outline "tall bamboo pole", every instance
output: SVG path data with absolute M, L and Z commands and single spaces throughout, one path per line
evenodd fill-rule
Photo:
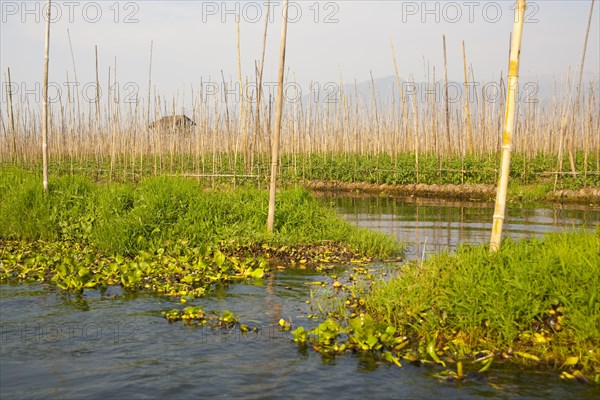
M 260 67 L 258 71 L 258 77 L 256 99 L 255 129 L 255 141 L 259 144 L 261 136 L 260 110 L 263 91 L 262 86 L 265 53 L 266 47 L 266 43 L 268 27 L 270 11 L 270 0 L 268 0 L 265 4 L 266 9 L 265 22 L 262 45 L 262 49 Z M 262 152 L 262 145 L 259 152 Z
M 272 148 L 271 175 L 270 180 L 270 189 L 268 215 L 267 228 L 268 232 L 272 233 L 274 229 L 275 209 L 276 182 L 277 178 L 279 147 L 283 109 L 283 90 L 285 63 L 286 42 L 287 30 L 288 8 L 289 0 L 285 0 L 283 11 L 282 30 L 281 35 L 280 54 L 278 78 L 278 88 L 276 109 L 275 126 Z
M 404 120 L 405 142 L 409 135 L 409 126 L 408 113 L 408 109 L 406 105 L 406 98 L 404 92 L 402 88 L 402 84 L 399 76 L 394 47 L 392 39 L 391 41 L 391 45 L 394 64 L 395 74 L 398 87 L 402 104 L 402 116 Z
M 445 122 L 447 145 L 447 151 L 449 155 L 451 152 L 450 123 L 449 104 L 448 85 L 447 62 L 446 39 L 444 34 L 443 37 L 443 44 L 444 66 L 444 82 L 445 104 Z
M 573 119 L 579 115 L 580 107 L 580 103 L 581 87 L 588 40 L 590 28 L 592 20 L 595 1 L 596 0 L 592 0 L 589 14 L 588 21 L 584 43 L 583 53 L 581 62 L 580 66 L 579 77 L 577 88 L 576 106 L 576 110 L 573 114 Z M 587 174 L 588 146 L 584 145 L 584 176 Z M 576 176 L 576 172 L 574 163 L 573 158 L 573 154 L 575 145 L 574 142 L 570 151 L 570 156 L 572 171 L 575 178 Z M 584 129 L 584 125 L 582 120 L 581 126 L 582 132 Z M 584 185 L 586 185 L 586 179 L 584 178 Z M 574 141 L 575 132 L 573 134 L 573 139 Z M 572 126 L 575 126 L 574 122 Z
M 8 83 L 7 87 L 8 89 L 7 93 L 9 110 L 8 112 L 10 119 L 10 129 L 12 136 L 12 150 L 13 152 L 12 157 L 13 161 L 17 159 L 17 155 L 16 136 L 14 115 L 13 106 L 13 99 L 12 84 L 11 79 L 10 68 L 7 68 L 8 72 Z
M 48 189 L 48 109 L 48 80 L 49 58 L 50 25 L 50 20 L 51 0 L 48 0 L 47 5 L 46 23 L 45 42 L 44 67 L 43 88 L 42 126 L 42 142 L 43 164 L 43 189 L 46 193 Z
M 238 73 L 240 108 L 240 122 L 242 145 L 242 152 L 244 156 L 247 170 L 249 171 L 251 167 L 249 163 L 250 161 L 250 152 L 248 146 L 248 141 L 246 133 L 245 124 L 245 118 L 246 120 L 245 111 L 245 104 L 244 104 L 246 92 L 244 86 L 242 75 L 241 58 L 241 43 L 240 24 L 241 19 L 239 13 L 236 17 L 237 35 L 237 51 L 238 69 Z
M 498 184 L 498 188 L 493 219 L 493 224 L 490 242 L 490 253 L 495 253 L 500 249 L 501 243 L 503 223 L 505 218 L 506 198 L 509 175 L 512 140 L 512 134 L 515 123 L 515 110 L 518 79 L 520 50 L 526 2 L 525 0 L 517 0 L 517 6 L 515 10 L 515 18 L 513 30 L 508 77 L 508 86 L 506 104 L 506 111 L 502 144 L 501 172 Z
M 100 91 L 99 80 L 98 59 L 98 55 L 97 44 L 95 47 L 95 60 L 96 82 L 96 96 L 95 100 L 96 112 L 96 120 L 97 128 L 99 131 L 100 123 Z
M 464 78 L 465 96 L 465 105 L 466 123 L 467 137 L 469 149 L 469 154 L 473 154 L 473 149 L 472 130 L 471 126 L 470 103 L 470 97 L 468 84 L 468 80 L 467 65 L 465 44 L 463 39 L 462 43 L 463 57 Z

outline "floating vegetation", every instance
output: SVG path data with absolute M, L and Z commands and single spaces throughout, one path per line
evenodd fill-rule
M 220 313 L 216 312 L 204 312 L 201 306 L 187 306 L 182 310 L 174 309 L 167 311 L 163 311 L 162 314 L 170 323 L 174 323 L 180 321 L 189 326 L 207 326 L 213 329 L 222 329 L 231 330 L 238 326 L 241 333 L 258 332 L 259 329 L 256 325 L 251 328 L 245 324 L 241 324 L 236 316 L 230 310 L 225 310 Z
M 184 303 L 187 299 L 201 297 L 216 283 L 226 283 L 241 279 L 261 279 L 269 269 L 265 260 L 253 258 L 241 259 L 234 256 L 227 256 L 219 250 L 214 250 L 208 247 L 188 247 L 185 240 L 167 251 L 163 247 L 152 253 L 142 251 L 135 257 L 116 256 L 112 257 L 103 256 L 94 248 L 71 242 L 19 241 L 0 241 L 0 283 L 13 283 L 44 282 L 53 283 L 60 288 L 67 291 L 81 292 L 85 289 L 96 289 L 119 284 L 125 291 L 145 291 L 181 298 Z

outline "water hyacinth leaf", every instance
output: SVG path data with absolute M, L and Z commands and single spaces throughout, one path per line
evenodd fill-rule
M 220 268 L 224 263 L 226 258 L 224 254 L 220 251 L 216 251 L 213 257 L 213 262 L 216 266 Z
M 387 361 L 394 364 L 399 367 L 403 367 L 402 366 L 398 357 L 395 357 L 391 352 L 387 352 L 387 351 L 383 353 L 383 358 Z
M 446 367 L 446 366 L 445 362 L 440 359 L 436 352 L 435 345 L 436 340 L 434 339 L 435 340 L 431 341 L 427 347 L 427 352 L 434 362 L 443 366 Z
M 376 345 L 378 343 L 378 339 L 377 337 L 373 335 L 369 335 L 366 341 L 366 345 L 367 344 L 369 349 L 373 349 Z
M 301 344 L 305 344 L 308 336 L 308 332 L 306 332 L 303 326 L 299 326 L 299 327 L 295 329 L 292 333 L 294 337 L 294 341 Z
M 539 357 L 536 356 L 528 353 L 516 351 L 514 353 L 515 355 L 525 359 L 527 359 L 538 362 L 540 361 Z
M 480 373 L 482 373 L 489 369 L 493 361 L 493 357 L 492 359 L 491 357 L 483 361 L 483 367 L 482 367 L 477 371 Z
M 576 365 L 579 361 L 579 357 L 573 356 L 572 357 L 568 357 L 563 364 L 562 367 L 568 366 L 572 366 Z
M 252 270 L 249 276 L 255 279 L 260 279 L 264 277 L 264 269 L 262 268 L 257 268 L 253 270 Z
M 233 313 L 229 310 L 224 310 L 220 319 L 221 320 L 226 323 L 231 324 L 237 323 L 238 320 L 237 319 Z

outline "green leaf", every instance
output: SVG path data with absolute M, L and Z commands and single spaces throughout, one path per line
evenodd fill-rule
M 563 367 L 568 366 L 572 366 L 576 365 L 579 361 L 579 358 L 575 356 L 571 356 L 573 357 L 568 357 L 565 361 L 563 365 Z
M 213 261 L 217 267 L 221 267 L 224 264 L 225 260 L 225 256 L 222 252 L 217 250 L 214 255 L 213 257 Z

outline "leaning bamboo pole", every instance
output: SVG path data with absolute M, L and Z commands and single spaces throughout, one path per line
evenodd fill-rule
M 48 189 L 48 122 L 49 118 L 48 111 L 48 80 L 49 58 L 50 25 L 51 0 L 48 0 L 47 5 L 46 23 L 45 42 L 44 65 L 43 90 L 42 126 L 42 140 L 43 174 L 43 189 L 46 193 Z
M 276 110 L 274 135 L 272 143 L 272 155 L 271 166 L 270 189 L 267 228 L 268 232 L 272 233 L 274 229 L 275 211 L 276 184 L 278 167 L 279 145 L 281 131 L 283 108 L 283 99 L 285 63 L 286 43 L 287 30 L 288 8 L 289 0 L 285 0 L 283 11 L 282 30 L 281 34 L 280 55 L 278 77 L 278 86 Z
M 493 224 L 490 242 L 490 252 L 494 253 L 500 250 L 503 224 L 505 218 L 506 200 L 508 182 L 509 176 L 512 139 L 512 134 L 515 124 L 515 112 L 519 67 L 520 50 L 526 2 L 525 0 L 517 0 L 517 6 L 515 10 L 515 18 L 513 30 L 508 77 L 508 86 L 506 104 L 506 114 L 505 118 L 502 145 L 501 173 L 499 179 L 493 219 Z

